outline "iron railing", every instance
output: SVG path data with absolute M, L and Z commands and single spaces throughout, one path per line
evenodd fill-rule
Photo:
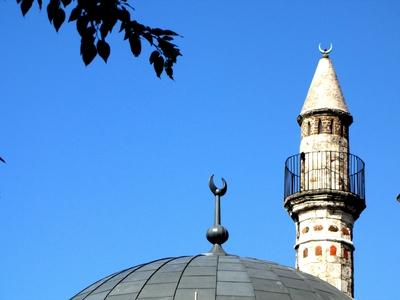
M 285 198 L 296 193 L 308 191 L 328 190 L 332 190 L 349 192 L 357 196 L 361 199 L 365 199 L 365 181 L 364 162 L 358 157 L 352 154 L 346 152 L 328 151 L 320 151 L 316 152 L 312 152 L 296 154 L 288 158 L 285 163 L 285 171 L 284 194 Z

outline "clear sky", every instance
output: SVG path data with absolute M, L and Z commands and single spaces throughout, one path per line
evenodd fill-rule
M 15 1 L 3 0 L 0 4 L 0 85 L 1 119 L 0 155 L 8 162 L 0 166 L 0 300 L 65 300 L 98 279 L 121 269 L 162 257 L 196 254 L 210 249 L 204 232 L 213 222 L 213 198 L 207 186 L 208 177 L 213 173 L 228 180 L 229 189 L 222 201 L 222 221 L 232 235 L 224 247 L 230 253 L 270 260 L 294 267 L 295 227 L 283 207 L 283 172 L 285 158 L 298 152 L 300 134 L 296 121 L 319 58 L 318 43 L 335 46 L 331 56 L 354 121 L 350 133 L 351 152 L 361 157 L 366 163 L 367 208 L 354 227 L 356 300 L 394 299 L 398 297 L 398 271 L 400 266 L 399 235 L 400 204 L 394 200 L 400 191 L 400 98 L 400 1 L 323 1 L 134 1 L 136 18 L 151 26 L 169 28 L 184 35 L 177 41 L 183 53 L 175 70 L 176 81 L 156 78 L 147 57 L 133 58 L 118 32 L 113 35 L 111 56 L 107 65 L 98 58 L 86 68 L 79 57 L 79 38 L 73 25 L 63 26 L 58 35 L 49 24 L 45 12 L 35 8 L 23 19 Z

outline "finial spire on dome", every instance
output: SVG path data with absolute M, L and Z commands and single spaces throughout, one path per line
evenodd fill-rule
M 224 178 L 221 179 L 223 184 L 222 188 L 218 188 L 214 183 L 214 175 L 211 175 L 209 182 L 209 187 L 211 191 L 215 197 L 215 206 L 214 221 L 214 225 L 208 229 L 206 236 L 209 242 L 213 244 L 213 247 L 210 252 L 213 254 L 224 255 L 226 254 L 221 245 L 227 241 L 229 237 L 228 231 L 225 227 L 221 225 L 221 219 L 220 198 L 227 192 L 227 184 Z

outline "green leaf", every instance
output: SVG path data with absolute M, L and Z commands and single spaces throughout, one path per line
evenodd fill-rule
M 136 34 L 134 34 L 129 37 L 129 42 L 132 54 L 136 57 L 137 57 L 140 55 L 141 51 L 141 42 L 140 37 Z
M 21 10 L 24 17 L 26 14 L 32 6 L 33 2 L 33 0 L 22 0 L 21 6 Z
M 59 8 L 56 13 L 53 19 L 53 24 L 55 28 L 56 31 L 58 32 L 61 26 L 65 20 L 66 16 L 64 10 L 61 8 Z
M 108 58 L 110 54 L 111 49 L 110 48 L 109 44 L 104 40 L 98 40 L 97 45 L 97 51 L 100 57 L 107 63 Z

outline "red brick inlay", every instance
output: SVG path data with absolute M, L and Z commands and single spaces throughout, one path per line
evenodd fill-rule
M 333 232 L 337 232 L 339 230 L 337 226 L 333 225 L 330 225 L 328 229 L 329 231 Z
M 336 246 L 332 245 L 330 248 L 330 255 L 332 256 L 336 256 L 337 252 L 337 250 Z
M 323 228 L 323 226 L 321 225 L 315 225 L 314 227 L 314 231 L 321 231 Z
M 321 246 L 317 246 L 315 249 L 315 255 L 317 256 L 321 256 L 322 254 L 322 250 Z
M 308 250 L 306 247 L 303 251 L 303 258 L 309 257 L 308 256 Z
M 342 234 L 345 235 L 350 235 L 350 230 L 348 228 L 344 227 L 343 229 L 342 227 Z

